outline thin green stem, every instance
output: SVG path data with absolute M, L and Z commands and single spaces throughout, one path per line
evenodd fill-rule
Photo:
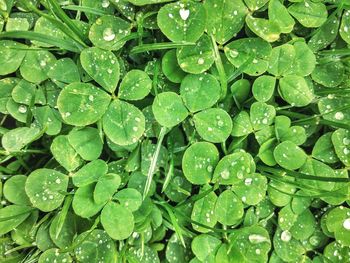
M 227 78 L 225 70 L 223 65 L 218 47 L 214 36 L 212 35 L 211 34 L 212 47 L 214 55 L 214 59 L 215 63 L 219 76 L 219 78 L 221 86 L 221 99 L 223 99 L 226 97 L 227 91 Z
M 146 198 L 148 193 L 150 189 L 153 178 L 154 173 L 155 173 L 157 161 L 158 161 L 160 151 L 162 143 L 167 131 L 167 129 L 166 127 L 162 127 L 159 134 L 158 139 L 158 140 L 155 151 L 152 157 L 151 163 L 149 168 L 147 176 L 147 180 L 145 186 L 143 194 L 143 200 Z
M 138 46 L 134 47 L 130 52 L 130 54 L 135 54 L 152 51 L 163 50 L 177 48 L 189 46 L 194 46 L 195 44 L 196 43 L 182 42 L 177 43 L 173 42 L 166 42 L 162 43 L 159 43 L 145 44 Z

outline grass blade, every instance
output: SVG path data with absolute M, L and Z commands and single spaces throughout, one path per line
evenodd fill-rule
M 162 127 L 159 134 L 158 141 L 156 147 L 156 149 L 152 157 L 152 159 L 150 167 L 148 171 L 146 184 L 145 185 L 143 196 L 143 199 L 145 199 L 150 189 L 150 188 L 154 173 L 155 173 L 156 166 L 160 151 L 161 146 L 165 135 L 167 131 L 167 128 L 163 127 Z
M 44 43 L 56 46 L 62 49 L 77 53 L 81 51 L 79 47 L 73 42 L 50 36 L 36 32 L 30 31 L 10 31 L 8 32 L 4 32 L 0 33 L 0 39 L 24 39 L 37 41 L 44 42 Z
M 150 51 L 163 50 L 176 48 L 188 46 L 194 46 L 195 44 L 196 43 L 184 42 L 177 43 L 173 42 L 166 42 L 162 43 L 158 43 L 146 44 L 134 47 L 130 52 L 130 54 L 134 54 L 146 52 Z

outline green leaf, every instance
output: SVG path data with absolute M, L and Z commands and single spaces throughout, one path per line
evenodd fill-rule
M 266 75 L 265 75 L 258 77 L 254 82 L 252 87 L 252 91 L 254 96 L 257 101 L 262 102 L 266 102 L 272 98 L 275 88 L 276 82 L 276 78 Z
M 283 260 L 286 261 L 292 261 L 298 258 L 300 258 L 300 256 L 306 252 L 305 248 L 303 247 L 302 243 L 292 237 L 291 233 L 287 230 L 283 231 L 279 228 L 275 233 L 273 240 L 273 244 L 274 244 L 276 254 Z
M 65 262 L 69 263 L 73 262 L 73 261 L 68 252 L 60 252 L 59 249 L 55 248 L 51 248 L 43 252 L 40 256 L 38 260 L 38 263 L 55 262 Z
M 334 150 L 335 150 L 337 156 L 340 160 L 342 162 L 347 166 L 350 164 L 350 134 L 349 130 L 342 129 L 338 129 L 332 134 L 331 139 L 334 146 Z
M 272 49 L 272 53 L 271 54 L 269 63 L 268 72 L 276 76 L 281 76 L 288 75 L 292 70 L 294 66 L 290 63 L 295 59 L 296 53 L 295 48 L 290 44 L 285 44 L 276 47 Z
M 302 77 L 295 75 L 289 75 L 280 79 L 279 86 L 281 95 L 283 99 L 293 106 L 300 107 L 306 106 L 311 103 L 314 98 L 313 89 L 313 85 L 311 81 L 309 81 Z
M 281 33 L 290 33 L 293 29 L 295 22 L 288 12 L 287 8 L 278 0 L 271 0 L 269 1 L 268 10 L 268 15 L 270 20 L 275 22 L 277 23 Z
M 107 174 L 99 177 L 94 190 L 94 201 L 99 204 L 108 202 L 112 197 L 113 195 L 117 190 L 121 183 L 121 179 L 119 175 L 115 174 Z
M 122 146 L 130 145 L 137 142 L 141 137 L 145 130 L 145 118 L 142 112 L 138 108 L 133 105 L 123 101 L 119 100 L 114 100 L 110 105 L 107 110 L 103 117 L 103 129 L 106 135 L 112 142 Z
M 333 42 L 337 36 L 337 34 L 339 26 L 340 21 L 337 17 L 330 19 L 330 16 L 325 23 L 320 27 L 319 27 L 315 33 L 310 39 L 308 43 L 309 48 L 313 51 L 318 51 L 325 48 Z
M 196 130 L 201 137 L 205 140 L 210 142 L 217 143 L 226 141 L 230 134 L 232 130 L 232 120 L 228 113 L 222 109 L 216 108 L 212 108 L 200 112 L 194 115 L 193 119 L 194 121 Z
M 301 76 L 307 76 L 311 74 L 314 70 L 316 65 L 316 57 L 313 52 L 304 41 L 296 41 L 298 42 L 294 43 L 294 47 L 296 54 L 295 61 L 294 59 L 292 70 L 293 74 L 295 74 Z
M 336 154 L 332 141 L 332 133 L 328 132 L 319 137 L 314 146 L 312 152 L 312 157 L 317 159 L 323 162 L 330 163 L 335 163 L 339 161 L 339 160 Z M 346 139 L 345 142 L 347 142 Z
M 72 176 L 73 182 L 74 185 L 78 187 L 86 186 L 90 184 L 98 181 L 100 177 L 105 175 L 106 173 L 107 175 L 108 168 L 107 163 L 102 160 L 98 159 L 88 163 L 80 169 Z
M 205 29 L 206 23 L 206 11 L 201 3 L 191 2 L 177 2 L 164 5 L 159 11 L 157 18 L 157 23 L 160 29 L 165 36 L 169 39 L 174 42 L 179 42 L 183 41 L 192 42 L 196 42 L 200 38 L 203 33 Z
M 98 18 L 95 22 L 90 28 L 89 34 L 89 38 L 94 45 L 99 48 L 107 50 L 119 50 L 126 43 L 122 39 L 130 34 L 131 24 L 124 20 L 116 16 L 109 15 L 105 15 Z
M 264 262 L 268 261 L 268 254 L 271 248 L 271 243 L 269 235 L 266 229 L 261 226 L 257 225 L 247 227 L 241 228 L 238 232 L 230 235 L 229 238 L 231 246 L 231 250 L 235 251 L 234 255 L 235 254 L 239 254 L 238 258 L 239 258 L 237 262 L 251 262 L 255 261 L 260 262 Z
M 144 71 L 138 70 L 130 70 L 124 77 L 120 85 L 119 89 L 118 96 L 120 99 L 129 100 L 140 100 L 146 97 L 150 92 L 152 88 L 152 81 L 148 75 Z
M 50 68 L 57 61 L 53 54 L 48 51 L 43 50 L 37 51 L 30 51 L 28 50 L 24 59 L 20 67 L 20 72 L 23 78 L 30 82 L 36 83 L 40 83 L 47 79 Z
M 0 209 L 0 234 L 3 235 L 9 232 L 21 224 L 29 216 L 31 211 L 32 211 L 32 208 L 28 206 L 18 205 L 9 205 L 5 207 Z
M 205 196 L 194 203 L 191 215 L 191 219 L 194 221 L 209 227 L 213 227 L 217 223 L 217 219 L 215 214 L 214 211 L 215 204 L 217 200 L 217 195 L 213 192 L 211 192 Z M 199 232 L 203 233 L 207 233 L 210 231 L 209 229 L 192 223 L 192 225 L 193 229 Z M 205 188 L 201 190 L 205 190 L 208 188 Z
M 207 12 L 207 30 L 208 34 L 213 35 L 216 41 L 220 44 L 224 44 L 235 36 L 242 28 L 244 24 L 244 19 L 248 11 L 247 9 L 241 0 L 233 0 L 229 1 L 221 0 L 208 0 L 204 2 L 204 6 Z M 220 14 L 220 16 L 217 15 Z
M 60 112 L 64 121 L 68 124 L 78 126 L 85 126 L 94 123 L 99 120 L 106 111 L 111 98 L 108 94 L 96 87 L 91 84 L 85 83 L 73 83 L 66 86 L 60 93 L 57 100 L 57 105 Z
M 118 255 L 114 241 L 107 235 L 105 231 L 99 229 L 95 229 L 92 231 L 87 231 L 82 233 L 75 239 L 75 243 L 79 245 L 74 249 L 75 255 L 78 261 L 84 262 L 88 258 L 91 263 L 98 263 L 99 260 L 103 258 L 107 262 L 114 262 L 117 258 Z
M 250 154 L 245 152 L 242 150 L 225 156 L 221 159 L 215 168 L 213 178 L 213 182 L 218 182 L 223 185 L 237 185 L 240 181 L 244 181 L 245 178 L 250 178 L 251 174 L 255 172 L 255 164 Z
M 102 50 L 98 48 L 95 47 L 91 48 L 85 49 L 80 53 L 80 58 L 81 64 L 85 71 L 99 84 L 106 90 L 112 93 L 116 88 L 119 81 L 120 75 L 120 68 L 118 60 L 114 54 L 110 51 Z
M 280 36 L 281 30 L 278 23 L 277 22 L 273 20 L 269 20 L 261 18 L 255 18 L 251 15 L 247 15 L 245 20 L 247 25 L 249 28 L 251 30 L 258 36 L 268 42 L 274 42 L 278 40 Z
M 324 163 L 317 160 L 312 159 L 308 159 L 305 164 L 301 167 L 300 172 L 301 172 L 308 175 L 312 175 L 320 177 L 324 177 L 333 178 L 335 177 L 335 174 L 332 168 Z M 324 191 L 328 191 L 334 187 L 335 183 L 330 181 L 329 182 L 325 181 L 313 180 L 308 180 L 298 179 L 298 181 L 300 181 L 315 189 L 324 190 Z M 315 191 L 309 191 L 306 189 L 304 189 L 304 192 L 312 194 Z
M 164 92 L 157 95 L 154 100 L 152 106 L 152 110 L 156 120 L 161 125 L 165 127 L 172 127 L 177 125 L 188 117 L 188 112 L 180 96 L 173 92 Z
M 19 151 L 32 142 L 37 139 L 40 134 L 40 130 L 37 128 L 20 127 L 10 130 L 3 135 L 1 140 L 2 146 L 6 151 L 11 152 L 17 152 Z
M 340 243 L 341 245 L 348 246 L 350 245 L 350 240 L 349 236 L 350 232 L 350 228 L 349 226 L 350 222 L 349 215 L 350 209 L 343 207 L 337 207 L 333 209 L 326 216 L 326 223 L 328 228 L 334 232 L 336 241 Z
M 299 168 L 304 165 L 305 161 L 306 163 L 307 156 L 304 151 L 300 148 L 294 143 L 290 141 L 284 141 L 277 146 L 274 151 L 274 155 L 275 159 L 280 166 L 286 169 L 293 170 L 295 170 Z
M 177 53 L 176 54 L 178 63 L 183 71 L 193 74 L 199 74 L 204 72 L 210 68 L 214 62 L 214 54 L 212 49 L 212 45 L 210 37 L 208 35 L 204 34 L 197 42 L 195 46 L 188 46 L 190 47 L 185 46 L 181 48 L 177 49 Z
M 33 107 L 32 109 L 32 113 L 34 117 L 36 122 L 41 129 L 44 130 L 47 135 L 56 135 L 61 131 L 62 125 L 61 121 L 58 118 L 59 114 L 58 114 L 57 110 L 52 109 L 50 106 L 43 106 L 41 107 Z
M 215 145 L 211 143 L 205 142 L 196 142 L 187 148 L 183 156 L 182 163 L 182 167 L 184 175 L 188 181 L 194 184 L 206 184 L 210 182 L 212 177 L 213 171 L 219 160 L 219 153 Z
M 129 2 L 133 4 L 133 5 L 142 6 L 152 4 L 157 4 L 166 2 L 170 2 L 172 0 L 126 0 Z
M 112 198 L 118 200 L 119 204 L 120 204 L 131 211 L 132 212 L 137 211 L 140 207 L 142 203 L 142 196 L 140 192 L 135 189 L 130 188 L 126 188 L 117 192 Z
M 243 70 L 243 72 L 252 76 L 257 76 L 263 74 L 267 70 L 268 66 L 268 62 L 272 49 L 271 45 L 267 42 L 259 38 L 242 38 L 231 42 L 224 47 L 225 54 L 227 58 L 234 66 L 238 68 L 241 66 L 252 57 L 253 58 L 252 62 Z
M 203 110 L 211 107 L 215 105 L 215 103 L 220 99 L 221 88 L 219 83 L 215 77 L 209 74 L 204 73 L 204 74 L 193 75 L 189 74 L 182 80 L 180 90 L 180 94 L 186 106 L 191 112 L 195 112 Z
M 16 71 L 20 66 L 26 54 L 26 52 L 21 50 L 11 49 L 14 48 L 26 48 L 26 46 L 20 43 L 15 42 L 10 40 L 4 40 L 0 41 L 0 64 L 2 65 L 0 71 L 0 75 L 2 76 L 7 75 Z
M 62 135 L 58 135 L 60 136 L 55 137 L 50 147 L 50 150 L 52 154 L 59 164 L 63 166 L 67 171 L 73 171 L 79 167 L 82 163 L 83 161 L 72 146 L 71 146 L 67 137 L 68 136 Z
M 340 27 L 339 32 L 340 35 L 343 40 L 349 44 L 350 44 L 350 29 L 349 31 L 350 25 L 350 11 L 348 10 L 343 13 Z
M 320 2 L 313 2 L 309 0 L 305 0 L 304 2 L 296 3 L 292 4 L 288 9 L 289 13 L 293 16 L 305 27 L 312 28 L 316 27 L 320 27 L 327 19 L 328 14 L 327 11 L 325 4 Z
M 94 200 L 93 195 L 95 184 L 88 184 L 90 185 L 83 186 L 78 188 L 74 195 L 72 205 L 73 210 L 75 214 L 83 218 L 89 218 L 95 215 L 102 209 L 105 204 L 104 203 L 100 204 L 97 204 Z
M 217 250 L 221 243 L 221 240 L 217 238 L 207 234 L 200 234 L 194 238 L 191 244 L 192 251 L 199 260 L 204 261 L 212 254 L 215 254 Z
M 324 119 L 339 123 L 340 122 L 350 125 L 350 109 L 348 108 L 349 102 L 349 98 L 345 96 L 339 94 L 336 98 L 333 94 L 331 94 L 326 97 L 320 99 L 318 103 L 318 108 Z
M 231 135 L 234 136 L 238 137 L 247 135 L 253 132 L 253 128 L 251 123 L 249 114 L 245 111 L 242 111 L 233 118 L 233 126 L 232 130 Z
M 250 94 L 251 86 L 250 82 L 246 79 L 239 79 L 232 84 L 230 88 L 232 95 L 233 98 L 236 104 L 238 103 L 238 104 L 242 103 L 249 98 Z
M 66 34 L 56 27 L 51 21 L 46 18 L 42 16 L 36 21 L 34 28 L 34 32 L 46 35 L 46 36 L 64 40 L 68 38 L 67 37 Z M 42 47 L 51 47 L 54 45 L 43 42 L 33 40 L 32 43 L 37 46 Z
M 255 11 L 258 10 L 264 6 L 268 1 L 269 0 L 244 0 L 244 2 L 251 11 Z
M 259 130 L 271 125 L 274 121 L 275 116 L 276 112 L 274 107 L 263 102 L 256 102 L 251 105 L 250 114 L 250 119 L 253 126 L 254 130 Z
M 266 195 L 267 185 L 267 181 L 266 177 L 261 175 L 257 173 L 253 173 L 248 177 L 241 181 L 235 186 L 234 191 L 236 194 L 245 204 L 250 205 L 256 205 L 264 199 Z
M 335 87 L 342 83 L 345 77 L 345 68 L 342 62 L 337 60 L 333 60 L 327 63 L 317 65 L 311 75 L 312 79 L 316 82 L 326 87 Z
M 42 211 L 47 212 L 52 211 L 58 208 L 62 203 L 65 197 L 63 193 L 67 190 L 68 182 L 68 177 L 65 175 L 57 171 L 50 169 L 42 168 L 35 170 L 29 174 L 25 184 L 25 191 L 34 207 L 38 208 Z
M 241 200 L 230 190 L 226 190 L 220 194 L 215 205 L 215 212 L 218 222 L 219 222 L 224 225 L 233 225 L 237 223 L 242 218 L 243 218 L 244 213 L 243 204 Z
M 132 213 L 128 209 L 121 205 L 113 202 L 109 202 L 103 209 L 101 213 L 101 223 L 108 235 L 114 239 L 119 240 L 123 240 L 129 237 L 134 229 L 134 218 Z
M 181 83 L 182 79 L 186 76 L 186 73 L 182 70 L 177 61 L 176 50 L 169 50 L 163 55 L 162 60 L 162 70 L 167 79 L 174 83 Z
M 29 205 L 31 204 L 29 199 L 25 192 L 25 185 L 27 178 L 26 176 L 22 175 L 16 175 L 11 177 L 7 180 L 3 186 L 3 194 L 6 199 L 10 202 L 17 205 Z
M 82 128 L 75 128 L 68 133 L 67 138 L 69 143 L 74 149 L 84 160 L 91 161 L 97 159 L 101 155 L 103 146 L 103 142 L 97 129 L 90 127 L 86 127 Z
M 64 249 L 72 245 L 72 243 L 73 239 L 76 234 L 77 228 L 76 216 L 70 212 L 69 212 L 63 217 L 61 217 L 63 212 L 63 210 L 55 216 L 52 221 L 49 230 L 49 232 L 51 239 L 58 248 Z M 60 229 L 59 233 L 55 232 L 60 224 Z
M 52 65 L 47 73 L 48 77 L 54 80 L 60 81 L 69 84 L 69 83 L 78 82 L 80 81 L 80 77 L 77 65 L 76 65 L 72 59 L 68 58 L 63 58 L 58 60 Z

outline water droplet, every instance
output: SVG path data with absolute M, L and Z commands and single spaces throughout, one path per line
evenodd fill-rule
M 251 185 L 253 180 L 251 179 L 253 178 L 246 178 L 244 182 L 246 186 L 247 184 L 247 186 Z
M 41 62 L 40 60 L 40 65 L 41 67 L 45 67 L 46 65 L 46 61 L 42 60 Z
M 203 63 L 205 62 L 203 58 L 199 58 L 198 61 L 197 61 L 199 65 L 205 64 Z
M 350 230 L 350 218 L 347 218 L 343 223 L 343 227 L 348 230 Z
M 185 9 L 181 8 L 179 11 L 180 16 L 182 20 L 187 20 L 187 18 L 188 18 L 190 14 L 190 10 Z
M 348 148 L 344 148 L 343 151 L 344 154 L 347 155 L 350 153 L 350 150 Z
M 320 240 L 321 239 L 317 236 L 312 236 L 309 240 L 310 244 L 314 246 L 317 246 L 319 244 Z
M 133 129 L 132 127 L 133 131 L 137 131 L 138 129 L 138 127 L 133 127 Z
M 138 122 L 142 121 L 141 120 L 139 117 L 135 117 L 135 121 Z
M 21 105 L 18 107 L 18 111 L 21 113 L 26 113 L 27 111 L 27 106 L 25 105 Z
M 61 182 L 61 180 L 59 178 L 54 181 L 58 184 L 62 183 Z
M 221 172 L 220 175 L 222 178 L 226 180 L 229 179 L 230 175 L 230 172 L 227 170 L 225 170 Z
M 255 252 L 258 256 L 259 255 L 261 254 L 261 250 L 260 249 L 256 249 Z
M 213 128 L 209 127 L 208 126 L 208 131 L 213 131 Z
M 233 49 L 234 50 L 230 50 L 229 53 L 230 57 L 235 58 L 239 55 L 239 52 L 238 51 Z
M 343 138 L 342 142 L 343 142 L 344 145 L 349 145 L 350 143 L 350 139 L 348 138 Z
M 253 244 L 258 244 L 264 242 L 268 242 L 269 240 L 265 237 L 261 235 L 257 234 L 252 234 L 248 236 L 249 241 Z
M 220 119 L 217 123 L 218 126 L 221 127 L 224 125 L 224 122 L 221 120 Z
M 103 39 L 106 41 L 111 41 L 115 39 L 115 34 L 112 29 L 113 28 L 106 28 L 105 30 L 104 28 L 103 35 Z
M 110 4 L 108 0 L 103 0 L 101 5 L 102 5 L 103 8 L 105 8 L 109 7 Z
M 344 114 L 341 112 L 336 112 L 334 116 L 336 120 L 343 120 L 344 118 Z
M 210 165 L 207 167 L 207 170 L 210 174 L 213 170 L 213 166 Z
M 283 242 L 288 242 L 290 241 L 292 237 L 291 233 L 287 230 L 286 230 L 282 232 L 280 237 Z
M 112 69 L 107 69 L 107 72 L 110 74 L 113 72 Z
M 174 18 L 173 14 L 169 13 L 168 15 L 170 18 Z

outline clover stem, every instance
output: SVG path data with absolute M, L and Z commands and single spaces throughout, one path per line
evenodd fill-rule
M 215 64 L 218 71 L 220 83 L 221 85 L 221 100 L 225 98 L 227 93 L 227 79 L 224 67 L 221 59 L 219 50 L 215 39 L 213 35 L 211 35 L 212 45 L 213 49 L 214 57 Z
M 171 179 L 172 179 L 174 171 L 174 161 L 172 153 L 171 156 L 171 160 L 170 158 L 169 168 L 162 187 L 162 193 L 164 192 L 169 184 Z
M 154 173 L 155 173 L 157 161 L 159 156 L 161 146 L 164 138 L 167 131 L 167 129 L 166 127 L 162 127 L 159 134 L 158 139 L 157 146 L 156 144 L 156 149 L 152 157 L 151 163 L 148 171 L 146 184 L 145 185 L 143 196 L 143 200 L 145 199 L 150 189 Z

